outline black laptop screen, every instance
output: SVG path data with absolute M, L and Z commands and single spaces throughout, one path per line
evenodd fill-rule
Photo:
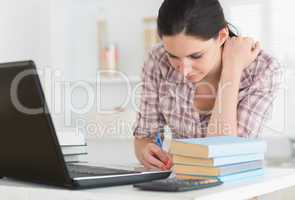
M 19 178 L 27 180 L 60 185 L 66 185 L 67 179 L 65 168 L 61 152 L 58 146 L 54 128 L 49 114 L 46 110 L 46 103 L 39 79 L 33 62 L 21 62 L 0 64 L 0 128 L 0 176 L 5 176 Z

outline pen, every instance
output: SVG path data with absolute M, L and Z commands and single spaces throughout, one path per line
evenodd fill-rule
M 162 150 L 163 146 L 163 142 L 161 138 L 161 134 L 159 131 L 156 136 L 156 145 L 159 146 Z M 171 162 L 171 160 L 167 160 L 164 164 L 166 165 L 162 168 L 162 170 L 166 170 L 170 168 Z
M 156 136 L 156 143 L 162 150 L 163 144 L 163 142 L 162 141 L 160 132 L 158 132 Z

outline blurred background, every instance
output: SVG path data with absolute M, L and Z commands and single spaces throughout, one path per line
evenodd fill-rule
M 51 112 L 58 130 L 78 129 L 90 138 L 132 138 L 132 127 L 136 114 L 140 92 L 141 71 L 146 53 L 151 46 L 159 42 L 156 32 L 156 21 L 158 9 L 161 4 L 162 0 L 59 0 L 0 0 L 0 62 L 31 59 L 35 61 L 39 70 Z M 295 4 L 292 0 L 221 0 L 227 20 L 236 27 L 241 35 L 253 37 L 261 42 L 264 49 L 278 59 L 284 69 L 284 83 L 282 89 L 276 99 L 272 117 L 266 126 L 262 135 L 269 143 L 267 156 L 270 164 L 285 166 L 293 166 L 293 142 L 295 126 L 294 118 L 295 114 L 295 27 L 292 22 L 295 18 L 294 8 Z

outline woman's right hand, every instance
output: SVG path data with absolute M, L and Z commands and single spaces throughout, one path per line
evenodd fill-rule
M 172 161 L 171 157 L 168 152 L 165 151 L 155 144 L 150 140 L 144 139 L 139 139 L 135 138 L 135 152 L 138 159 L 144 166 L 145 168 L 150 169 L 156 169 L 167 170 L 171 169 L 172 165 Z
M 165 151 L 160 148 L 160 147 L 153 143 L 148 143 L 142 150 L 142 163 L 146 168 L 151 169 L 156 169 L 167 170 L 171 169 L 172 165 L 172 163 L 170 155 Z
M 144 168 L 152 169 L 156 169 L 167 170 L 171 169 L 172 165 L 171 156 L 165 151 L 160 148 L 160 147 L 153 143 L 148 143 L 142 150 L 142 164 L 146 167 Z

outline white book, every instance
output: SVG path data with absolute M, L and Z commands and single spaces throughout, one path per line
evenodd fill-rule
M 63 132 L 59 132 L 57 135 L 59 142 L 61 146 L 85 146 L 86 144 L 86 140 L 83 134 L 76 131 L 65 131 Z
M 61 148 L 63 155 L 67 155 L 82 154 L 87 154 L 88 150 L 87 152 L 87 146 L 85 145 L 81 146 L 61 146 Z
M 64 158 L 67 163 L 83 162 L 88 162 L 88 156 L 87 154 L 84 154 L 80 155 L 65 155 Z

